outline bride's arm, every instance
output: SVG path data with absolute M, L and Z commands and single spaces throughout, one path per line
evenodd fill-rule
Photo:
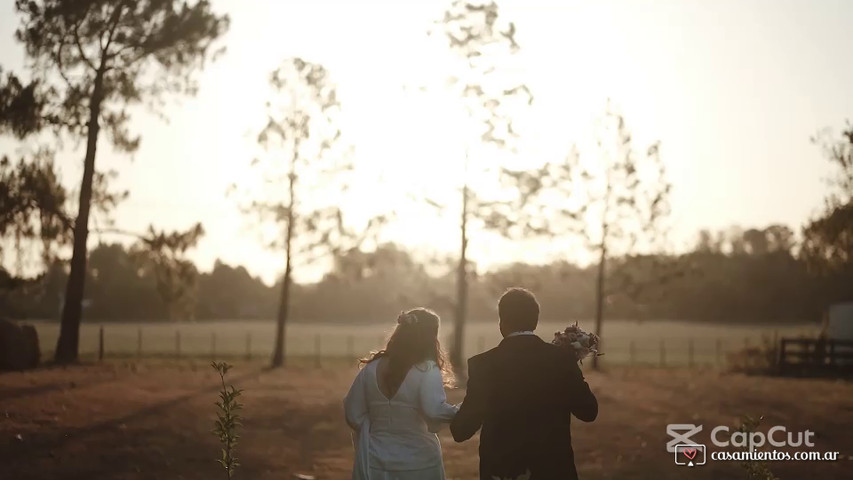
M 365 374 L 366 368 L 362 368 L 354 380 L 344 400 L 345 417 L 348 425 L 354 430 L 358 431 L 364 420 L 368 415 L 368 410 L 365 383 Z
M 458 410 L 456 406 L 447 403 L 443 380 L 440 369 L 436 365 L 431 365 L 427 372 L 420 386 L 420 397 L 421 409 L 428 420 L 435 422 L 448 422 L 452 420 Z

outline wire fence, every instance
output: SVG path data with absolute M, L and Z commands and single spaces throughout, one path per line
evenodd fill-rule
M 120 324 L 84 325 L 81 331 L 80 353 L 82 358 L 97 359 L 122 358 L 151 358 L 260 359 L 270 357 L 273 349 L 274 328 L 269 324 L 245 326 L 222 323 L 208 324 Z M 713 336 L 700 331 L 698 335 L 632 335 L 605 336 L 601 346 L 604 353 L 600 360 L 604 365 L 678 367 L 725 367 L 731 355 L 755 347 L 775 345 L 780 335 L 794 336 L 790 327 L 781 330 L 768 328 L 740 332 L 728 330 L 717 330 L 721 335 Z M 302 324 L 287 329 L 285 352 L 288 358 L 310 359 L 315 366 L 322 366 L 326 361 L 355 360 L 385 345 L 388 333 L 368 326 L 323 326 Z M 486 351 L 499 343 L 500 335 L 492 328 L 470 328 L 466 338 L 465 355 L 470 356 Z M 37 324 L 41 341 L 43 358 L 49 358 L 58 333 L 58 324 Z M 809 329 L 800 329 L 799 336 L 809 335 Z M 449 339 L 446 335 L 442 339 L 446 345 Z

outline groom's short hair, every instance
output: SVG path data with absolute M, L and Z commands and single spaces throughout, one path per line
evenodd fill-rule
M 507 332 L 528 331 L 533 331 L 537 327 L 540 311 L 540 307 L 533 293 L 526 289 L 518 287 L 514 287 L 507 290 L 500 298 L 498 304 L 498 312 L 500 321 L 504 328 Z

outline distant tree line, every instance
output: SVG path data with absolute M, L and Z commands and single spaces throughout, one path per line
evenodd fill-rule
M 701 232 L 695 248 L 686 254 L 662 258 L 638 256 L 621 259 L 618 266 L 639 288 L 605 298 L 613 319 L 660 319 L 744 323 L 819 321 L 827 302 L 849 300 L 849 287 L 834 279 L 811 274 L 806 261 L 797 257 L 791 229 L 775 225 L 762 229 L 731 229 L 720 233 Z M 230 266 L 217 261 L 211 272 L 196 272 L 196 287 L 182 301 L 191 303 L 185 318 L 170 317 L 169 297 L 160 293 L 154 267 L 120 244 L 102 244 L 92 250 L 88 264 L 86 317 L 98 321 L 149 320 L 274 319 L 277 313 L 280 285 L 268 286 L 240 266 Z M 336 256 L 331 270 L 317 283 L 292 285 L 292 316 L 295 321 L 378 323 L 390 319 L 403 308 L 416 305 L 431 306 L 446 318 L 452 318 L 456 271 L 448 264 L 444 274 L 431 275 L 427 266 L 415 260 L 411 253 L 396 244 L 385 244 L 368 253 L 355 248 Z M 495 317 L 495 298 L 507 286 L 523 285 L 535 291 L 542 305 L 544 319 L 591 319 L 595 315 L 597 266 L 582 267 L 563 261 L 543 265 L 511 264 L 471 277 L 469 302 L 470 318 L 476 321 L 492 321 Z M 0 296 L 0 309 L 13 317 L 57 319 L 67 276 L 67 262 L 56 261 L 49 267 L 35 287 L 5 291 Z M 662 261 L 672 266 L 670 278 L 651 271 L 651 265 Z

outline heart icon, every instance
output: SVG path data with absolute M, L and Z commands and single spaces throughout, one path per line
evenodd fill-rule
M 697 452 L 696 448 L 690 448 L 688 449 L 684 449 L 683 452 L 685 456 L 692 460 L 695 458 Z

